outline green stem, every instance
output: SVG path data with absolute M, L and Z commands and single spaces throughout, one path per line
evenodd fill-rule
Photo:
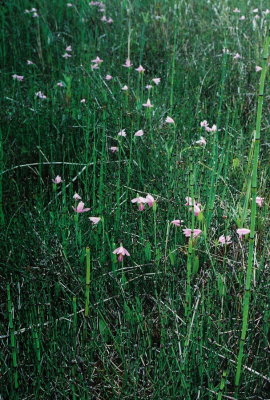
M 257 182 L 257 178 L 260 144 L 260 137 L 262 114 L 264 91 L 267 69 L 267 63 L 270 40 L 270 36 L 269 34 L 265 41 L 263 52 L 262 69 L 259 86 L 258 102 L 256 122 L 256 126 L 254 150 L 253 165 L 251 179 L 251 193 L 252 197 L 250 231 L 249 246 L 247 266 L 245 283 L 245 287 L 242 310 L 242 326 L 239 344 L 239 350 L 237 360 L 237 365 L 235 377 L 235 392 L 238 392 L 240 382 L 242 367 L 242 362 L 244 354 L 244 348 L 246 340 L 246 336 L 248 327 L 248 321 L 250 300 L 251 278 L 252 280 L 253 268 L 254 246 L 256 219 L 256 204 Z

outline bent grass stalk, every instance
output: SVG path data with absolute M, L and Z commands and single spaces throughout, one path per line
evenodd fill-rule
M 248 257 L 246 274 L 245 287 L 242 310 L 242 326 L 239 344 L 239 350 L 237 360 L 237 365 L 235 377 L 235 391 L 238 392 L 242 369 L 242 364 L 244 353 L 244 348 L 246 340 L 246 336 L 248 327 L 248 321 L 250 301 L 251 280 L 253 273 L 253 265 L 254 247 L 255 237 L 256 215 L 256 204 L 257 182 L 258 165 L 260 146 L 260 137 L 262 114 L 263 101 L 265 84 L 266 75 L 268 67 L 267 62 L 269 53 L 270 35 L 268 31 L 268 35 L 265 41 L 262 58 L 262 68 L 259 86 L 258 102 L 256 122 L 256 126 L 254 150 L 253 164 L 252 173 L 250 178 L 251 182 L 251 191 L 252 199 L 251 210 L 250 233 Z

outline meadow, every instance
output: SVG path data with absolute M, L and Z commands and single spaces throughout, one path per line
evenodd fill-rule
M 0 227 L 1 320 L 0 325 L 0 400 L 54 399 L 105 400 L 109 399 L 156 400 L 270 400 L 269 330 L 270 242 L 269 195 L 270 179 L 270 87 L 269 83 L 270 5 L 266 0 L 109 0 L 99 1 L 73 0 L 5 0 L 0 3 L 1 28 Z

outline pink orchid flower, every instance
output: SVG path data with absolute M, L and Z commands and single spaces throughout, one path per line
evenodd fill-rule
M 27 60 L 27 65 L 34 65 L 34 64 L 31 60 Z
M 239 236 L 240 239 L 243 238 L 241 237 L 250 233 L 250 230 L 245 228 L 238 228 L 240 229 L 236 229 L 238 230 L 236 231 Z
M 206 141 L 204 137 L 201 136 L 199 140 L 195 142 L 197 144 L 201 146 L 205 146 L 206 145 Z
M 109 24 L 113 23 L 113 19 L 110 17 L 109 17 L 106 22 Z
M 200 126 L 204 128 L 208 127 L 209 124 L 208 123 L 205 119 L 204 121 L 200 122 Z
M 66 59 L 72 57 L 69 53 L 67 53 L 67 52 L 63 54 L 62 57 Z
M 85 100 L 84 98 L 80 100 L 80 103 L 86 103 L 86 98 Z
M 58 82 L 57 85 L 59 87 L 64 87 L 64 84 L 62 82 Z
M 121 89 L 121 90 L 126 91 L 128 90 L 128 86 L 126 85 L 124 85 Z
M 139 130 L 133 135 L 139 137 L 144 135 L 144 131 L 143 130 Z
M 142 65 L 139 66 L 139 67 L 135 69 L 137 72 L 142 73 L 146 70 L 142 67 Z
M 190 206 L 189 211 L 194 211 L 194 215 L 197 216 L 198 216 L 201 211 L 200 207 L 201 205 L 201 204 L 196 202 L 195 200 L 190 197 L 186 197 L 185 200 L 186 200 L 186 204 L 184 205 L 189 206 Z
M 70 44 L 69 46 L 67 46 L 65 50 L 67 51 L 65 52 L 72 52 L 72 48 Z
M 62 176 L 57 175 L 54 180 L 53 178 L 52 181 L 52 182 L 56 184 L 58 184 L 64 182 L 61 177 Z
M 214 124 L 211 129 L 209 126 L 205 127 L 205 130 L 208 132 L 216 132 L 217 130 L 217 126 Z
M 146 198 L 140 197 L 140 196 L 131 200 L 132 203 L 137 203 L 138 205 L 139 211 L 143 211 L 144 209 L 144 205 L 146 202 Z
M 81 196 L 77 193 L 75 193 L 73 197 L 75 200 L 81 200 Z
M 100 217 L 89 217 L 89 219 L 93 224 L 94 225 L 98 224 L 101 219 Z
M 172 224 L 178 227 L 182 225 L 180 224 L 184 222 L 183 221 L 179 219 L 178 219 L 171 221 L 171 225 Z
M 41 99 L 45 99 L 48 97 L 45 95 L 40 91 L 39 91 L 35 93 L 35 96 Z
M 226 244 L 230 244 L 232 243 L 231 238 L 231 236 L 227 235 L 228 236 L 221 235 L 223 236 L 220 236 L 218 240 L 222 245 Z
M 174 124 L 175 122 L 171 117 L 167 116 L 165 122 L 169 124 Z
M 144 87 L 148 90 L 150 90 L 152 87 L 152 85 L 147 85 Z
M 107 22 L 107 19 L 105 15 L 103 15 L 100 20 L 103 22 Z
M 99 65 L 100 64 L 96 63 L 91 65 L 91 69 L 94 70 L 99 69 Z
M 153 78 L 152 81 L 157 85 L 160 83 L 161 79 L 162 78 Z
M 150 101 L 150 99 L 148 99 L 146 103 L 143 104 L 143 106 L 148 108 L 152 108 L 153 106 Z
M 237 8 L 236 8 L 232 10 L 234 11 L 232 12 L 236 13 L 240 13 L 240 10 Z
M 186 237 L 191 237 L 192 235 L 193 232 L 193 238 L 195 238 L 201 234 L 203 232 L 199 229 L 194 229 L 192 232 L 192 229 L 186 228 L 187 229 L 183 229 L 183 232 Z
M 102 58 L 101 60 L 98 56 L 94 59 L 90 61 L 95 64 L 99 64 L 103 62 Z
M 88 212 L 91 209 L 89 208 L 84 208 L 84 203 L 81 201 L 80 201 L 75 209 L 75 207 L 72 207 L 75 212 L 80 213 Z
M 133 65 L 128 57 L 125 62 L 125 64 L 123 64 L 124 67 L 129 68 Z
M 118 136 L 126 137 L 126 134 L 125 129 L 123 129 L 118 132 Z
M 105 80 L 110 81 L 113 77 L 110 75 L 108 74 L 105 76 Z
M 147 193 L 146 199 L 146 203 L 147 203 L 149 207 L 153 207 L 153 206 L 155 202 L 155 200 L 152 195 L 148 194 Z
M 118 151 L 118 147 L 115 146 L 111 146 L 110 149 L 112 153 L 114 153 Z
M 260 207 L 262 207 L 263 206 L 264 198 L 258 196 L 257 198 L 256 196 L 256 204 Z
M 262 67 L 258 66 L 255 67 L 256 72 L 260 72 L 262 69 Z
M 22 81 L 24 78 L 24 76 L 16 75 L 18 74 L 14 74 L 13 73 L 12 78 L 18 81 Z
M 118 255 L 118 261 L 121 262 L 123 261 L 124 256 L 130 256 L 129 252 L 121 245 L 120 247 L 115 249 L 112 253 Z
M 233 58 L 234 59 L 236 60 L 241 58 L 241 55 L 238 53 L 236 53 Z
M 239 20 L 241 21 L 245 20 L 246 17 L 244 15 L 240 17 Z

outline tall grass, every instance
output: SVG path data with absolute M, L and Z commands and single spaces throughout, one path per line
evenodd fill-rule
M 5 1 L 1 7 L 1 131 L 0 144 L 1 306 L 1 398 L 5 399 L 219 399 L 268 399 L 270 375 L 267 353 L 269 341 L 269 138 L 268 40 L 269 15 L 264 4 L 230 0 L 222 1 L 105 1 L 105 12 L 83 0 L 74 0 L 71 7 L 61 0 L 31 2 L 20 0 L 16 2 Z M 154 206 L 145 204 L 143 212 L 130 200 L 149 195 L 155 198 Z M 131 254 L 120 257 L 112 252 L 122 245 Z M 83 213 L 74 212 L 81 200 L 91 210 Z M 250 234 L 239 239 L 237 228 L 250 228 Z M 103 60 L 98 69 L 90 68 L 97 55 Z M 195 215 L 195 203 L 187 205 L 186 196 L 194 199 L 201 212 Z M 200 123 L 208 120 L 208 128 L 217 125 L 217 130 L 208 131 Z M 223 235 L 231 237 L 228 244 L 222 244 L 219 238 Z M 100 20 L 103 15 L 114 20 L 112 24 Z M 256 197 L 265 198 L 261 208 L 256 203 Z M 191 237 L 184 236 L 184 228 L 192 229 Z M 141 64 L 145 69 L 144 74 L 134 70 Z M 149 97 L 153 108 L 143 107 Z M 13 73 L 24 77 L 22 81 L 12 78 Z M 58 174 L 64 182 L 52 183 Z M 128 58 L 133 65 L 129 68 L 123 66 Z M 95 225 L 88 217 L 100 217 Z M 194 229 L 201 229 L 201 234 L 195 238 Z M 40 91 L 47 97 L 42 99 L 35 95 Z M 143 136 L 133 136 L 139 130 L 145 131 Z M 37 9 L 38 17 L 33 17 L 32 7 Z M 152 78 L 162 78 L 157 86 Z M 127 136 L 117 135 L 124 128 Z M 205 145 L 197 143 L 202 135 Z M 175 123 L 165 123 L 169 116 Z M 74 200 L 75 192 L 82 197 Z M 105 80 L 107 73 L 114 78 Z

